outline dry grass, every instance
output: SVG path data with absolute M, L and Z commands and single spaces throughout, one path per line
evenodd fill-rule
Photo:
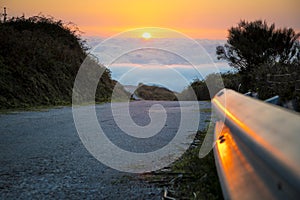
M 144 174 L 142 177 L 149 182 L 155 184 L 164 188 L 164 192 L 168 191 L 167 192 L 168 196 L 178 199 L 223 199 L 222 193 L 215 165 L 214 157 L 212 151 L 204 158 L 200 159 L 198 156 L 200 147 L 206 133 L 199 131 L 196 136 L 194 142 L 188 150 L 184 153 L 182 157 L 173 163 L 172 165 L 165 169 L 147 174 Z

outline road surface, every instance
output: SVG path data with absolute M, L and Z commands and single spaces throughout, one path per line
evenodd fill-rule
M 57 109 L 51 109 L 46 111 L 32 112 L 18 112 L 0 115 L 0 199 L 14 199 L 18 198 L 25 199 L 88 199 L 161 199 L 161 188 L 145 183 L 139 179 L 137 174 L 126 173 L 117 171 L 106 166 L 94 158 L 86 149 L 82 143 L 77 133 L 74 123 L 71 106 Z M 157 136 L 148 141 L 146 139 L 142 142 L 122 133 L 116 126 L 110 111 L 110 104 L 96 105 L 97 115 L 101 116 L 99 120 L 107 136 L 113 143 L 126 150 L 136 152 L 149 152 L 149 147 L 156 149 L 160 148 L 165 145 L 173 138 L 176 131 L 176 124 L 180 118 L 180 110 L 177 102 L 162 102 L 139 101 L 130 103 L 130 112 L 133 119 L 137 124 L 142 126 L 147 125 L 150 121 L 147 111 L 152 104 L 157 103 L 161 103 L 165 108 L 168 114 L 166 124 L 166 128 Z M 205 112 L 201 112 L 201 119 L 199 123 L 199 129 L 203 129 L 206 125 L 210 113 Z M 210 102 L 199 102 L 201 108 L 210 108 Z

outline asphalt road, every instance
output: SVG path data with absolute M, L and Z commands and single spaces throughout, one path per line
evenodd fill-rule
M 63 108 L 34 112 L 18 112 L 0 115 L 0 199 L 114 199 L 161 199 L 161 188 L 146 183 L 140 180 L 136 174 L 121 172 L 106 166 L 93 157 L 86 149 L 79 137 L 75 126 L 71 107 L 63 107 Z M 111 113 L 110 104 L 97 105 L 96 108 L 98 119 L 106 135 L 114 144 L 127 151 L 138 152 L 149 152 L 161 148 L 169 143 L 176 133 L 180 119 L 180 110 L 177 102 L 158 102 L 140 101 L 130 103 L 130 114 L 137 125 L 144 126 L 150 123 L 150 119 L 147 112 L 152 105 L 158 103 L 163 105 L 166 110 L 168 116 L 166 120 L 165 127 L 154 137 L 148 138 L 136 138 L 123 133 L 121 129 L 117 126 Z M 199 124 L 199 129 L 203 129 L 206 125 L 209 118 L 209 113 L 205 112 L 201 112 Z M 210 108 L 210 102 L 200 102 L 200 108 Z M 121 108 L 123 103 L 117 103 Z

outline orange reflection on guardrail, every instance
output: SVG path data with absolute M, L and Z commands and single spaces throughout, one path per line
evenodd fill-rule
M 220 108 L 225 115 L 226 118 L 228 118 L 236 124 L 238 128 L 243 130 L 243 132 L 248 134 L 253 141 L 254 139 L 254 141 L 270 151 L 274 153 L 275 153 L 279 154 L 277 150 L 269 144 L 263 139 L 254 131 L 251 129 L 228 110 L 216 99 L 215 98 L 211 101 Z
M 218 174 L 224 177 L 220 178 L 225 182 L 225 185 L 229 188 L 225 189 L 232 195 L 234 195 L 230 197 L 233 199 L 239 199 L 239 192 L 235 191 L 239 190 L 243 192 L 248 189 L 243 187 L 249 187 L 249 183 L 246 178 L 247 176 L 251 176 L 251 184 L 255 184 L 263 190 L 267 197 L 273 196 L 267 191 L 265 189 L 262 182 L 260 180 L 255 171 L 245 156 L 241 151 L 238 146 L 235 140 L 231 134 L 229 128 L 220 121 L 218 121 L 215 126 L 219 126 L 214 130 L 221 130 L 221 133 L 215 133 L 215 135 L 219 135 L 215 148 L 216 148 L 217 154 L 219 161 L 219 169 L 223 172 Z

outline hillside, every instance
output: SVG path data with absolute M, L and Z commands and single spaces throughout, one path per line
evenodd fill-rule
M 152 86 L 141 84 L 140 83 L 137 89 L 136 88 L 135 94 L 139 97 L 145 100 L 155 100 L 172 101 L 176 101 L 177 99 L 177 97 L 175 95 L 176 93 L 166 88 L 158 86 Z
M 81 64 L 86 57 L 84 44 L 79 37 L 76 27 L 66 25 L 59 21 L 41 16 L 26 18 L 14 18 L 8 21 L 0 23 L 0 69 L 1 73 L 0 84 L 0 109 L 29 107 L 45 105 L 59 105 L 71 103 L 72 89 L 77 72 Z M 96 101 L 106 101 L 110 99 L 113 88 L 116 82 L 111 79 L 110 71 L 106 69 L 99 82 L 99 86 L 96 95 Z M 125 91 L 121 89 L 119 91 L 122 95 L 126 95 Z

